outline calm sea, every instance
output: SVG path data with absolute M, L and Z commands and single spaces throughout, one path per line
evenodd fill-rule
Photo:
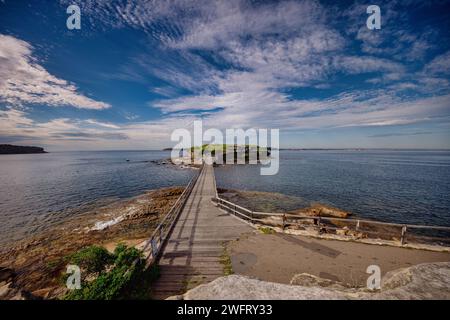
M 216 171 L 218 187 L 275 192 L 301 197 L 305 203 L 319 202 L 331 205 L 351 212 L 360 217 L 392 222 L 450 226 L 450 151 L 410 151 L 370 150 L 368 151 L 281 151 L 279 173 L 274 176 L 260 176 L 258 166 L 247 165 L 219 167 Z
M 248 165 L 223 166 L 216 169 L 218 187 L 278 192 L 303 198 L 306 204 L 313 202 L 321 202 L 353 212 L 357 216 L 387 221 L 442 225 L 450 226 L 450 151 L 391 151 L 374 150 L 370 151 L 281 151 L 279 173 L 275 176 L 260 176 L 258 166 Z M 29 155 L 0 155 L 0 243 L 14 241 L 50 226 L 93 205 L 106 204 L 121 198 L 131 197 L 150 189 L 186 184 L 193 175 L 194 171 L 156 164 L 150 161 L 168 158 L 170 152 L 158 151 L 110 151 L 106 152 L 59 152 Z
M 0 243 L 17 240 L 60 221 L 69 215 L 75 214 L 93 205 L 108 204 L 120 198 L 132 197 L 140 194 L 146 190 L 170 186 L 185 185 L 193 174 L 193 170 L 179 169 L 172 166 L 158 165 L 150 161 L 170 158 L 170 153 L 163 151 L 107 151 L 105 152 L 57 152 L 45 154 L 10 155 L 0 155 Z

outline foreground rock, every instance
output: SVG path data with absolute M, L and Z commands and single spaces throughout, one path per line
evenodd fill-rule
M 403 299 L 407 300 L 418 299 L 450 299 L 450 262 L 422 264 L 411 267 L 390 272 L 383 278 L 381 290 L 371 292 L 364 288 L 357 289 L 344 287 L 344 285 L 315 277 L 311 277 L 304 274 L 294 277 L 293 282 L 300 285 L 289 285 L 262 281 L 238 275 L 233 275 L 219 278 L 210 283 L 196 287 L 182 295 L 169 298 L 174 299 L 194 300 L 205 299 L 232 299 L 245 300 L 249 299 L 288 300 L 368 299 Z
M 388 272 L 382 280 L 382 291 L 375 297 L 378 299 L 441 299 L 450 300 L 450 262 L 444 262 L 442 263 L 422 264 L 415 266 L 394 271 Z

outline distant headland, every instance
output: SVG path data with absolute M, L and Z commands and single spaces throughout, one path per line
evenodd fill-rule
M 0 154 L 28 154 L 43 153 L 47 153 L 44 149 L 40 147 L 30 146 L 20 146 L 5 144 L 0 144 Z

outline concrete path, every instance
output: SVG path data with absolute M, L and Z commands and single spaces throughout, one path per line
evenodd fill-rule
M 311 274 L 318 277 L 348 284 L 352 286 L 365 286 L 369 276 L 366 272 L 369 265 L 376 265 L 380 267 L 381 275 L 384 276 L 387 272 L 423 263 L 450 262 L 450 252 L 438 252 L 355 242 L 323 239 L 278 233 L 274 234 L 268 234 L 254 233 L 235 242 L 228 248 L 234 273 L 260 279 L 265 281 L 289 284 L 295 275 L 303 273 Z
M 221 262 L 221 257 L 224 252 L 224 243 L 236 239 L 243 233 L 253 230 L 250 226 L 236 218 L 218 209 L 211 201 L 216 194 L 214 171 L 213 166 L 205 165 L 168 240 L 159 263 L 160 269 L 160 277 L 152 287 L 152 299 L 164 299 L 170 296 L 183 293 L 187 290 L 203 283 L 209 282 L 223 275 L 224 266 Z

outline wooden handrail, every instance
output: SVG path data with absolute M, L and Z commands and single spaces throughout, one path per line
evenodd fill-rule
M 199 177 L 202 174 L 204 166 L 202 165 L 198 172 L 190 181 L 176 201 L 172 206 L 161 222 L 157 226 L 150 237 L 146 242 L 143 248 L 144 254 L 148 251 L 149 246 L 151 250 L 146 257 L 145 256 L 147 265 L 148 266 L 154 263 L 158 260 L 161 249 L 164 245 L 166 241 L 186 202 Z
M 402 245 L 406 242 L 406 233 L 408 229 L 423 229 L 443 231 L 450 231 L 450 227 L 440 226 L 416 225 L 384 222 L 378 221 L 359 219 L 353 219 L 337 218 L 331 217 L 299 215 L 295 214 L 252 211 L 234 203 L 217 196 L 211 200 L 215 202 L 221 207 L 231 211 L 232 213 L 253 223 L 255 222 L 267 225 L 262 219 L 255 218 L 255 216 L 277 217 L 282 218 L 285 223 L 289 218 L 290 220 L 313 219 L 317 221 L 325 221 L 334 222 L 339 221 L 349 223 L 355 223 L 356 227 L 355 226 L 356 231 L 361 229 L 361 224 L 389 226 L 401 228 L 400 240 Z M 434 237 L 414 235 L 415 238 L 449 240 L 450 238 L 444 237 L 440 238 L 438 237 Z M 321 228 L 337 230 L 338 228 L 325 225 L 323 223 L 317 227 Z M 375 232 L 367 232 L 371 234 Z M 382 235 L 378 231 L 377 234 Z

